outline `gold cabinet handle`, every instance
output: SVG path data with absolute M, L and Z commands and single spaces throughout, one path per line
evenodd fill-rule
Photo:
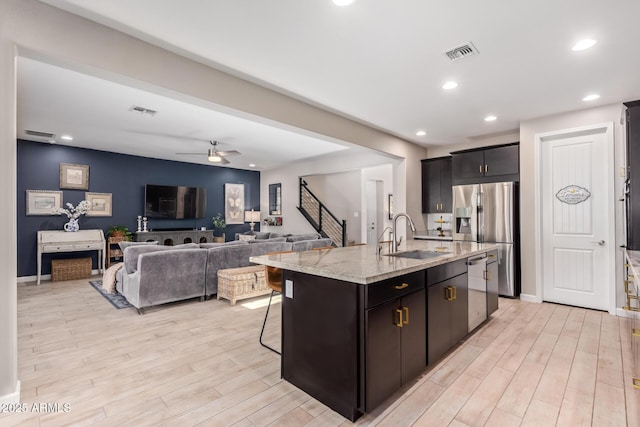
M 634 275 L 627 274 L 627 277 L 630 278 L 634 278 Z
M 451 301 L 450 293 L 451 289 L 451 287 L 446 287 L 445 289 L 444 287 L 445 295 L 445 299 L 449 301 Z
M 405 288 L 409 287 L 409 284 L 405 283 L 400 284 L 402 285 L 396 285 L 393 287 L 397 290 L 405 289 Z
M 625 262 L 624 267 L 628 268 L 632 266 L 628 263 L 626 263 Z
M 495 254 L 491 254 L 487 256 L 490 258 L 494 258 L 497 256 Z
M 452 288 L 452 300 L 456 300 L 457 298 L 457 288 L 458 287 L 454 286 Z
M 483 280 L 489 280 L 488 277 L 488 272 L 489 271 L 485 270 L 483 272 Z
M 488 171 L 488 165 L 485 165 L 485 166 L 484 170 L 486 174 Z
M 403 326 L 403 313 L 401 309 L 402 308 L 397 308 L 396 310 L 395 308 L 395 313 L 399 314 L 398 315 L 398 321 L 399 322 L 395 323 L 395 326 L 402 328 Z
M 481 165 L 479 165 L 479 172 L 482 173 L 483 171 L 483 166 Z
M 402 307 L 402 308 L 404 312 L 403 324 L 408 325 L 409 323 L 409 308 L 407 307 Z
M 633 328 L 632 331 L 632 336 L 636 337 L 640 337 L 640 329 Z
M 634 378 L 633 379 L 633 387 L 637 389 L 640 389 L 640 379 Z

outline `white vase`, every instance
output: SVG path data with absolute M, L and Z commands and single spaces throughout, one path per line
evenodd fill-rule
M 64 230 L 68 232 L 75 232 L 79 231 L 79 227 L 78 220 L 73 218 L 71 218 L 64 226 Z

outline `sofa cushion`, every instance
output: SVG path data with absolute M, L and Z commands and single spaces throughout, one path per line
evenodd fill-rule
M 286 238 L 284 237 L 273 237 L 275 238 L 263 239 L 259 239 L 249 240 L 246 242 L 256 244 L 261 244 L 269 242 L 286 242 Z
M 313 240 L 321 238 L 320 234 L 316 233 L 310 233 L 308 234 L 301 234 L 293 235 L 289 236 L 286 238 L 288 242 L 295 242 L 307 240 Z
M 254 233 L 256 237 L 255 238 L 259 240 L 264 239 L 269 239 L 271 234 L 270 232 L 262 232 L 258 231 Z
M 138 256 L 144 253 L 157 252 L 171 250 L 172 247 L 160 245 L 137 245 L 128 247 L 123 251 L 124 267 L 128 274 L 134 274 L 137 270 Z
M 126 241 L 122 241 L 118 243 L 118 244 L 121 250 L 123 250 L 130 246 L 147 245 L 158 245 L 159 243 L 158 241 L 140 242 Z
M 269 238 L 280 237 L 288 237 L 293 235 L 290 233 L 283 233 L 271 232 Z
M 234 240 L 234 241 L 215 243 L 201 243 L 199 246 L 206 249 L 217 247 L 225 246 L 240 245 L 246 245 L 247 241 Z
M 170 248 L 177 249 L 196 249 L 200 248 L 199 244 L 195 243 L 184 243 L 186 244 L 182 244 L 171 246 L 170 247 Z
M 308 240 L 293 242 L 292 245 L 292 250 L 296 252 L 310 251 L 311 249 L 327 246 L 332 246 L 332 240 L 328 238 L 322 238 L 320 239 Z

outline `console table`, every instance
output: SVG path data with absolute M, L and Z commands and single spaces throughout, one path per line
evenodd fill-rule
M 105 238 L 102 230 L 96 229 L 94 230 L 81 230 L 76 232 L 56 231 L 38 231 L 37 236 L 38 242 L 37 257 L 37 284 L 40 284 L 41 274 L 41 262 L 43 253 L 55 253 L 98 250 L 98 270 L 103 273 L 105 266 Z
M 157 230 L 159 231 L 137 232 L 135 234 L 135 239 L 137 242 L 154 241 L 158 240 L 160 245 L 172 246 L 187 243 L 207 243 L 213 240 L 213 230 Z

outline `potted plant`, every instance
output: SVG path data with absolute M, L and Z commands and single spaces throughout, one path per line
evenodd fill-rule
M 212 218 L 213 227 L 214 231 L 213 230 L 214 237 L 213 241 L 222 243 L 225 241 L 225 237 L 224 230 L 226 226 L 225 220 L 219 212 L 217 215 Z
M 110 225 L 107 230 L 107 237 L 122 237 L 123 240 L 130 241 L 132 240 L 133 233 L 131 233 L 127 227 L 123 225 Z

